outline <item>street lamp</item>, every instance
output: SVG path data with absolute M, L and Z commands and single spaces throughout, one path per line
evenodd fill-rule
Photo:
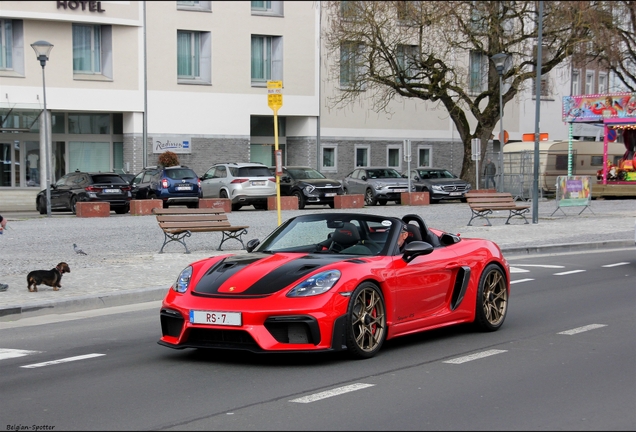
M 37 60 L 39 60 L 42 67 L 43 87 L 43 101 L 44 107 L 43 111 L 44 117 L 44 121 L 43 125 L 44 129 L 44 141 L 46 165 L 46 189 L 47 211 L 47 217 L 51 217 L 51 199 L 50 195 L 51 179 L 50 164 L 51 146 L 48 135 L 48 118 L 46 100 L 45 69 L 46 62 L 49 58 L 50 51 L 52 50 L 53 46 L 52 44 L 46 41 L 40 40 L 30 45 L 35 51 Z
M 503 53 L 499 53 L 492 56 L 491 59 L 494 64 L 499 77 L 499 97 L 500 119 L 500 133 L 499 137 L 500 145 L 499 153 L 498 157 L 499 161 L 500 173 L 499 190 L 503 191 L 504 170 L 503 167 L 503 148 L 505 140 L 503 125 L 503 108 L 502 95 L 503 91 L 502 78 L 506 61 L 508 57 L 508 54 Z

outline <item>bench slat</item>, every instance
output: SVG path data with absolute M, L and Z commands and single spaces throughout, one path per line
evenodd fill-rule
M 187 222 L 194 221 L 192 222 L 201 221 L 210 221 L 225 222 L 229 225 L 231 225 L 226 215 L 216 215 L 212 216 L 200 215 L 193 215 L 189 216 L 183 215 L 157 215 L 156 217 L 158 222 Z
M 510 212 L 508 218 L 505 223 L 508 224 L 511 217 L 518 216 L 524 218 L 526 225 L 528 222 L 524 215 L 531 206 L 527 204 L 517 204 L 510 193 L 503 192 L 499 193 L 495 192 L 483 192 L 473 191 L 465 194 L 466 201 L 471 209 L 472 216 L 467 226 L 471 226 L 472 221 L 476 218 L 483 218 L 488 222 L 488 226 L 492 226 L 491 225 L 488 215 L 497 210 L 507 210 Z

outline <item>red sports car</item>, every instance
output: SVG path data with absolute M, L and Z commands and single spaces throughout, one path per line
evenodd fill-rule
M 215 256 L 195 262 L 183 270 L 164 298 L 160 313 L 162 336 L 158 343 L 171 348 L 213 348 L 241 349 L 256 352 L 329 351 L 346 350 L 355 358 L 369 358 L 377 353 L 386 339 L 461 323 L 474 323 L 480 330 L 493 331 L 501 327 L 506 316 L 510 289 L 509 266 L 496 243 L 483 239 L 461 238 L 456 235 L 428 228 L 420 216 L 412 214 L 399 218 L 353 213 L 318 213 L 291 218 L 279 226 L 261 242 L 255 239 L 248 241 L 245 254 Z

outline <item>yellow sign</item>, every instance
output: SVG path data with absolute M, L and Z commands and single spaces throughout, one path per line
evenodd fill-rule
M 283 103 L 282 86 L 282 81 L 267 81 L 268 97 L 268 105 L 271 109 L 276 110 L 282 107 Z

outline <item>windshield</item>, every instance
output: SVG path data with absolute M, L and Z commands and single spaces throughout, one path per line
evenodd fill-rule
M 326 177 L 316 170 L 311 168 L 290 168 L 286 171 L 295 179 L 323 179 Z
M 422 179 L 428 179 L 449 178 L 456 178 L 456 176 L 450 172 L 446 170 L 420 170 L 419 169 L 418 174 Z
M 402 178 L 401 174 L 395 169 L 367 169 L 368 178 L 372 179 L 383 178 Z
M 395 218 L 370 215 L 326 213 L 327 214 L 301 216 L 291 219 L 282 225 L 271 234 L 257 247 L 256 252 L 291 252 L 365 255 L 369 256 L 381 254 L 388 246 L 389 233 L 392 229 L 401 229 L 401 222 Z

